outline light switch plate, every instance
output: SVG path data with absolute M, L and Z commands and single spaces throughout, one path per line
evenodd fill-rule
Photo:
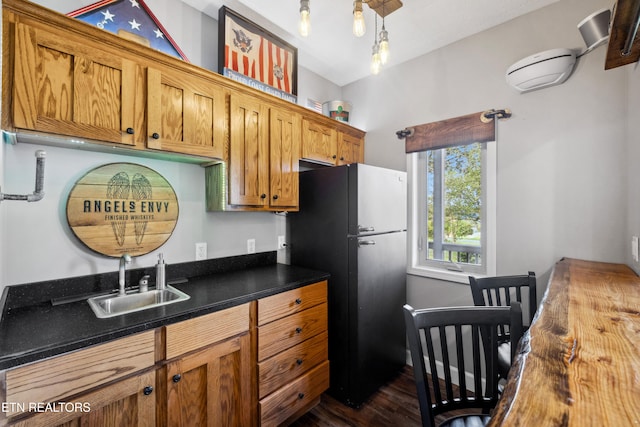
M 639 258 L 639 250 L 638 246 L 639 240 L 637 236 L 633 236 L 632 239 L 632 245 L 631 243 L 632 249 L 632 255 L 634 262 L 638 262 Z

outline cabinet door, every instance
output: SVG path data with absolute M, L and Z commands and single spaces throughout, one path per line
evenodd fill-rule
M 298 207 L 298 178 L 300 151 L 301 120 L 300 115 L 276 108 L 270 108 L 270 136 L 269 140 L 270 146 L 270 205 L 275 208 Z
M 354 163 L 364 163 L 364 142 L 362 138 L 347 133 L 339 132 L 338 135 L 338 164 L 340 165 Z
M 167 426 L 217 426 L 226 427 L 251 425 L 252 402 L 251 375 L 250 336 L 246 333 L 185 356 L 167 364 Z
M 225 126 L 226 120 L 224 91 L 213 83 L 185 72 L 148 68 L 147 73 L 148 110 L 147 148 L 222 159 L 224 152 Z
M 332 127 L 313 122 L 307 119 L 303 119 L 302 142 L 302 157 L 309 160 L 332 164 L 336 164 L 337 154 L 337 137 L 335 129 Z
M 269 157 L 268 108 L 258 101 L 239 94 L 232 94 L 230 101 L 230 121 L 229 204 L 234 205 L 264 207 L 268 206 L 269 178 Z
M 140 65 L 106 51 L 99 46 L 89 43 L 70 34 L 59 34 L 17 22 L 15 29 L 12 118 L 14 127 L 70 136 L 136 146 L 136 140 L 142 141 L 144 125 L 144 70 Z
M 46 412 L 41 412 L 24 420 L 8 423 L 13 427 L 51 427 L 55 426 L 114 427 L 154 427 L 156 423 L 156 408 L 155 371 L 151 370 L 97 389 L 74 399 L 64 400 L 58 406 L 54 406 Z M 46 411 L 44 405 L 42 411 Z

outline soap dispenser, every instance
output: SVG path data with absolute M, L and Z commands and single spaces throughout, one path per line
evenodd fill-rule
M 165 289 L 166 285 L 165 264 L 162 253 L 159 253 L 158 258 L 158 262 L 156 266 L 156 289 L 159 290 Z

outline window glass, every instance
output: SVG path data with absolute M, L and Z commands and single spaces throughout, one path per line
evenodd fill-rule
M 451 147 L 412 154 L 409 167 L 411 184 L 410 259 L 410 272 L 438 277 L 438 271 L 460 276 L 458 281 L 467 281 L 467 274 L 487 274 L 494 270 L 493 245 L 495 206 L 495 198 L 491 183 L 495 182 L 495 149 L 487 150 L 488 143 L 475 143 L 468 145 Z

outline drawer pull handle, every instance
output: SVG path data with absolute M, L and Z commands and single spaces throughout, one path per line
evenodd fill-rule
M 305 394 L 303 393 L 298 393 L 298 397 L 300 400 L 304 398 L 305 396 Z
M 297 365 L 302 365 L 303 361 L 302 359 L 297 359 L 296 362 Z
M 297 334 L 300 334 L 302 332 L 302 328 L 301 327 L 297 327 L 295 331 L 296 331 Z
M 181 375 L 179 374 L 177 374 L 172 377 L 172 381 L 175 383 L 178 383 L 181 379 Z
M 143 394 L 148 396 L 149 395 L 153 392 L 153 387 L 151 386 L 146 386 L 143 390 Z
M 299 298 L 298 297 L 295 301 L 296 305 L 300 305 L 302 302 L 303 301 Z

